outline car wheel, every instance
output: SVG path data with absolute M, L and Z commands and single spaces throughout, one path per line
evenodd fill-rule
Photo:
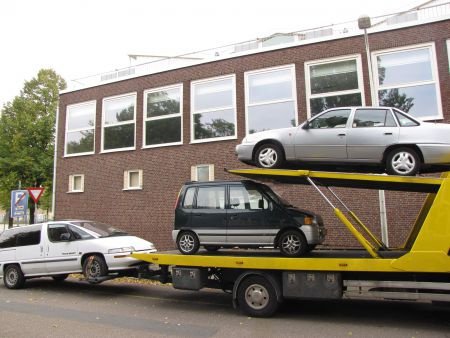
M 204 246 L 205 249 L 209 252 L 214 252 L 218 251 L 220 247 L 219 246 L 215 246 L 207 245 L 209 246 Z
M 69 275 L 70 274 L 59 274 L 61 275 L 56 275 L 52 276 L 53 280 L 56 282 L 61 282 L 67 279 Z
M 308 244 L 304 235 L 300 231 L 292 230 L 288 230 L 281 234 L 279 238 L 279 242 L 278 244 L 280 251 L 284 256 L 291 257 L 297 257 L 302 255 L 308 251 Z
M 183 254 L 189 255 L 194 254 L 198 251 L 199 247 L 199 240 L 197 236 L 194 232 L 190 231 L 184 231 L 178 236 L 177 241 L 177 246 L 180 252 Z
M 269 144 L 265 144 L 258 148 L 256 155 L 256 163 L 258 167 L 271 169 L 274 168 L 279 168 L 283 164 L 284 160 L 284 155 L 281 147 L 275 144 Z
M 88 281 L 97 278 L 104 276 L 108 274 L 108 268 L 106 263 L 103 257 L 99 255 L 91 255 L 86 258 L 86 259 L 83 264 L 83 274 Z
M 416 175 L 419 170 L 420 166 L 420 160 L 418 155 L 416 151 L 410 148 L 406 147 L 401 147 L 393 150 L 388 154 L 386 164 L 386 170 L 388 174 L 395 175 L 408 176 L 412 176 Z
M 278 309 L 279 303 L 277 299 L 274 286 L 265 278 L 261 276 L 250 276 L 243 280 L 238 287 L 237 298 L 240 310 L 246 315 L 256 317 L 268 317 L 273 315 L 276 311 Z
M 4 273 L 4 282 L 5 286 L 9 289 L 19 289 L 23 287 L 25 283 L 25 278 L 21 269 L 19 265 L 14 264 L 12 265 L 8 265 L 5 270 Z

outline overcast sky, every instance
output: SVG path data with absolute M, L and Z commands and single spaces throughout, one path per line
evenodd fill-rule
M 41 68 L 52 68 L 67 81 L 116 69 L 129 65 L 128 54 L 177 55 L 267 36 L 276 33 L 283 33 L 355 20 L 364 13 L 372 17 L 409 9 L 425 2 L 425 0 L 274 0 L 228 0 L 224 1 L 204 0 L 14 0 L 0 0 L 0 107 L 20 93 L 24 82 L 34 77 Z

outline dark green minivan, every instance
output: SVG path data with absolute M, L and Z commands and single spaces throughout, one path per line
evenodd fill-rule
M 182 254 L 195 254 L 202 245 L 207 251 L 215 251 L 223 247 L 257 248 L 262 247 L 278 247 L 283 255 L 293 257 L 300 256 L 312 250 L 325 239 L 326 231 L 321 217 L 312 212 L 296 208 L 280 197 L 267 185 L 248 180 L 236 181 L 187 182 L 181 189 L 176 203 L 175 214 L 175 224 L 172 236 Z

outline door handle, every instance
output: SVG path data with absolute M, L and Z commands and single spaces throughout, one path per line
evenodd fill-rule
M 342 133 L 338 134 L 338 136 L 346 136 L 346 134 L 345 133 Z
M 238 215 L 231 215 L 230 218 L 230 220 L 234 220 L 238 218 Z
M 388 132 L 384 133 L 384 135 L 393 135 L 393 133 L 391 132 Z

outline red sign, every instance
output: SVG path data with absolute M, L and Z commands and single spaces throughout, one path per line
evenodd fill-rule
M 46 188 L 38 187 L 29 187 L 31 188 L 27 188 L 28 193 L 29 191 L 30 197 L 35 201 L 33 202 L 38 203 L 39 200 L 43 193 L 45 189 Z

